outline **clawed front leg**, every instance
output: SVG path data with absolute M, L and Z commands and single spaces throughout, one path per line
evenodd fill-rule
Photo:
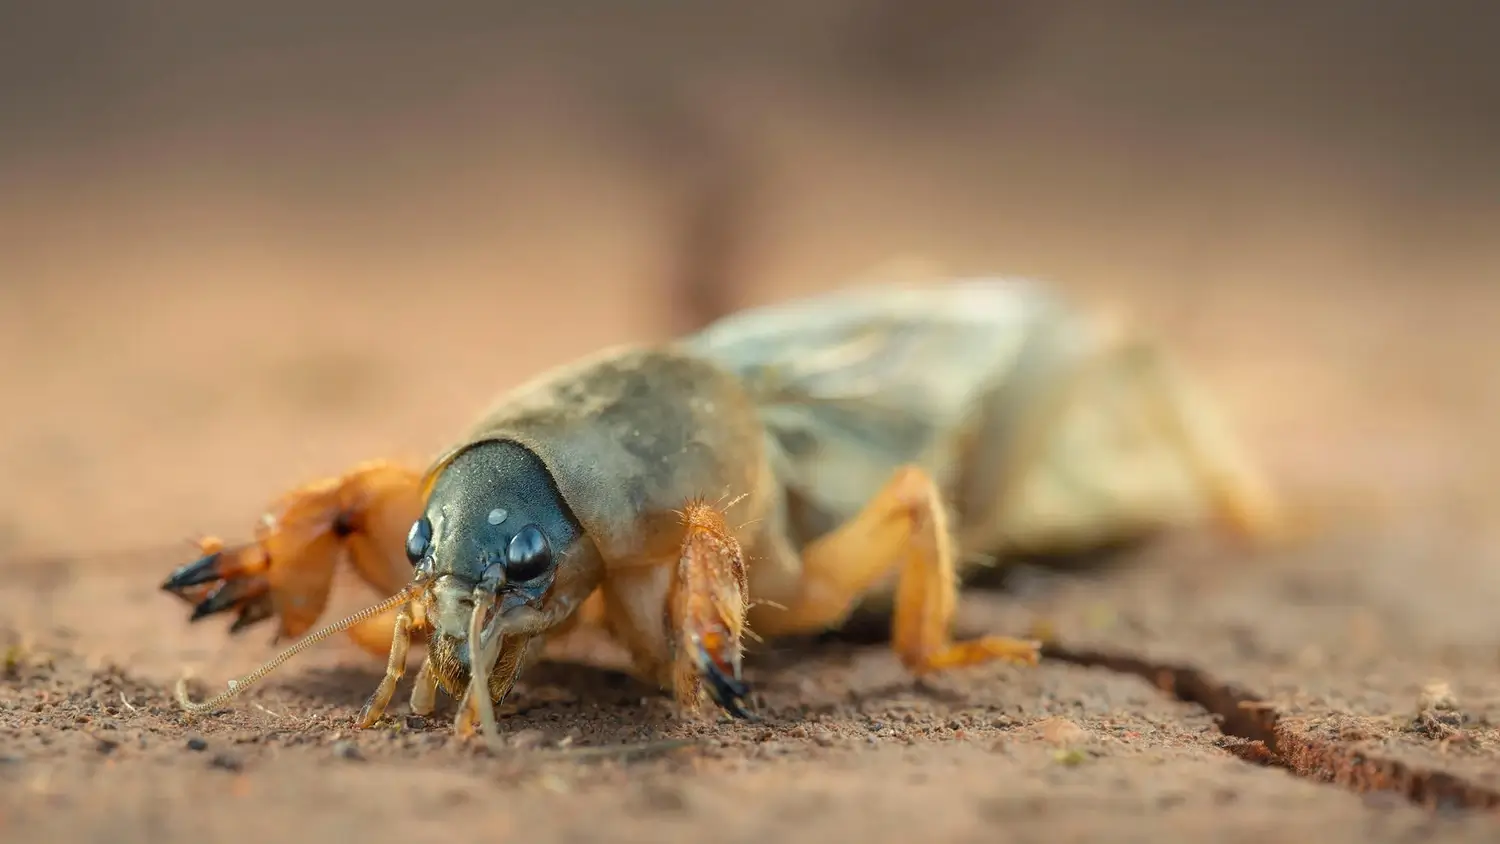
M 393 594 L 408 581 L 411 571 L 402 551 L 407 530 L 420 513 L 420 472 L 386 462 L 375 461 L 360 465 L 344 476 L 310 483 L 283 496 L 264 517 L 252 541 L 227 548 L 215 538 L 202 541 L 202 558 L 174 571 L 161 587 L 193 605 L 192 622 L 227 611 L 237 613 L 230 632 L 238 632 L 265 619 L 278 619 L 278 639 L 298 637 L 310 629 L 326 607 L 337 561 L 347 555 L 358 575 L 382 594 Z M 391 641 L 390 615 L 350 629 L 355 641 L 368 651 L 384 654 Z
M 748 586 L 742 548 L 725 524 L 723 514 L 705 502 L 693 501 L 682 511 L 685 533 L 668 603 L 668 640 L 673 649 L 673 691 L 678 704 L 691 713 L 698 710 L 704 692 L 728 713 L 737 718 L 751 718 L 743 703 L 750 690 L 741 678 L 742 641 L 745 631 L 748 602 Z

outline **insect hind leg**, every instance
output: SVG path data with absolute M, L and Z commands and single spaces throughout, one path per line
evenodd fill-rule
M 957 605 L 959 588 L 947 518 L 936 485 L 926 473 L 913 465 L 900 468 L 858 515 L 804 549 L 802 582 L 798 596 L 781 612 L 767 612 L 758 622 L 759 632 L 780 635 L 817 633 L 842 624 L 862 596 L 895 572 L 897 580 L 891 644 L 906 668 L 918 674 L 1000 660 L 1028 665 L 1039 662 L 1040 642 L 992 635 L 964 641 L 952 640 L 951 628 Z
M 1168 353 L 1141 338 L 1126 334 L 1119 337 L 1101 356 L 1098 365 L 1111 364 L 1124 367 L 1137 379 L 1155 417 L 1195 473 L 1216 516 L 1232 533 L 1252 543 L 1273 544 L 1288 537 L 1290 528 L 1280 500 L 1269 481 L 1237 437 L 1221 409 Z

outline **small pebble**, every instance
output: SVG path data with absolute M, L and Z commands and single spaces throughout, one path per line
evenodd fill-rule
M 334 743 L 333 748 L 334 755 L 339 758 L 351 761 L 363 761 L 364 757 L 359 749 L 353 742 L 347 741 L 339 741 Z
M 1041 736 L 1044 740 L 1056 746 L 1067 747 L 1086 742 L 1090 737 L 1087 731 L 1075 723 L 1065 718 L 1053 717 L 1042 722 L 1038 725 Z
M 1434 680 L 1425 685 L 1420 692 L 1417 703 L 1419 712 L 1435 711 L 1455 711 L 1459 709 L 1458 703 L 1448 683 L 1440 680 Z
M 212 767 L 234 772 L 240 771 L 243 767 L 243 763 L 235 757 L 228 754 L 221 753 L 216 755 L 212 758 L 210 763 Z
M 552 774 L 543 774 L 537 779 L 537 783 L 545 790 L 558 794 L 565 794 L 570 792 L 571 788 L 568 782 L 558 775 Z
M 111 753 L 119 746 L 119 742 L 111 739 L 99 739 L 96 743 L 96 751 L 106 755 Z
M 186 745 L 188 749 L 200 752 L 207 749 L 208 745 L 207 740 L 197 736 L 187 739 Z
M 659 784 L 647 786 L 644 790 L 644 801 L 650 808 L 658 811 L 675 813 L 686 811 L 689 807 L 688 795 L 680 788 Z
M 1088 759 L 1086 754 L 1079 750 L 1075 749 L 1053 751 L 1053 760 L 1064 766 L 1073 767 L 1081 764 Z
M 547 737 L 545 733 L 537 729 L 522 729 L 511 735 L 508 742 L 511 746 L 520 749 L 529 749 L 541 746 Z

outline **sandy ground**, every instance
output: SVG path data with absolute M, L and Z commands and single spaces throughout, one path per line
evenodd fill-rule
M 172 79 L 135 107 L 152 129 L 101 133 L 73 153 L 45 142 L 0 173 L 0 379 L 10 411 L 0 416 L 0 637 L 0 838 L 140 842 L 307 840 L 747 841 L 1267 840 L 1286 835 L 1321 841 L 1495 840 L 1500 778 L 1500 532 L 1494 525 L 1500 386 L 1492 372 L 1500 291 L 1489 158 L 1394 120 L 1377 150 L 1358 120 L 1314 143 L 1228 122 L 1194 132 L 1064 96 L 1070 83 L 1124 97 L 1107 76 L 1066 73 L 1069 58 L 1124 45 L 1103 29 L 1059 60 L 1049 83 L 1009 88 L 1004 107 L 878 120 L 846 93 L 771 93 L 734 78 L 737 126 L 757 152 L 754 228 L 734 301 L 769 301 L 824 287 L 889 258 L 916 253 L 963 272 L 1012 272 L 1048 278 L 1102 307 L 1123 304 L 1162 334 L 1216 391 L 1310 532 L 1297 546 L 1253 552 L 1209 535 L 1177 535 L 1093 571 L 1025 568 L 964 596 L 962 630 L 1054 633 L 1050 657 L 1033 670 L 995 665 L 914 683 L 876 635 L 759 647 L 747 668 L 763 723 L 679 723 L 660 693 L 599 670 L 548 665 L 516 691 L 505 727 L 512 749 L 499 757 L 449 738 L 447 718 L 407 719 L 403 686 L 390 721 L 363 733 L 349 729 L 381 666 L 339 641 L 307 654 L 223 715 L 187 725 L 169 695 L 184 669 L 217 682 L 249 670 L 273 652 L 261 631 L 230 639 L 219 622 L 188 626 L 182 605 L 156 588 L 201 532 L 241 538 L 272 495 L 372 456 L 422 460 L 508 384 L 599 346 L 672 330 L 661 284 L 674 247 L 661 200 L 641 197 L 646 175 L 584 142 L 598 131 L 551 88 L 453 86 L 401 121 L 315 109 L 293 118 L 248 113 L 173 124 L 170 104 L 275 80 L 302 94 L 298 51 Z M 496 53 L 480 41 L 410 48 L 442 82 L 449 58 Z M 306 94 L 349 101 L 337 79 Z M 1188 78 L 1162 63 L 1151 86 Z M 404 91 L 392 69 L 382 93 Z M 365 601 L 351 589 L 336 610 Z

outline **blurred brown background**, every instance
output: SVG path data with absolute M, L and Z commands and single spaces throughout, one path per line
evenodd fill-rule
M 0 550 L 16 553 L 151 546 L 200 531 L 244 534 L 266 499 L 290 485 L 376 455 L 422 459 L 503 387 L 592 347 L 691 328 L 700 313 L 828 287 L 889 260 L 917 256 L 954 272 L 1023 274 L 1050 280 L 1095 303 L 1124 303 L 1184 351 L 1224 398 L 1280 478 L 1324 511 L 1425 500 L 1432 524 L 1486 525 L 1483 493 L 1499 478 L 1491 439 L 1500 413 L 1493 328 L 1500 327 L 1500 93 L 1494 4 L 1476 2 L 1102 3 L 846 0 L 818 3 L 396 3 L 6 3 L 0 14 L 0 375 L 8 406 L 0 422 Z

